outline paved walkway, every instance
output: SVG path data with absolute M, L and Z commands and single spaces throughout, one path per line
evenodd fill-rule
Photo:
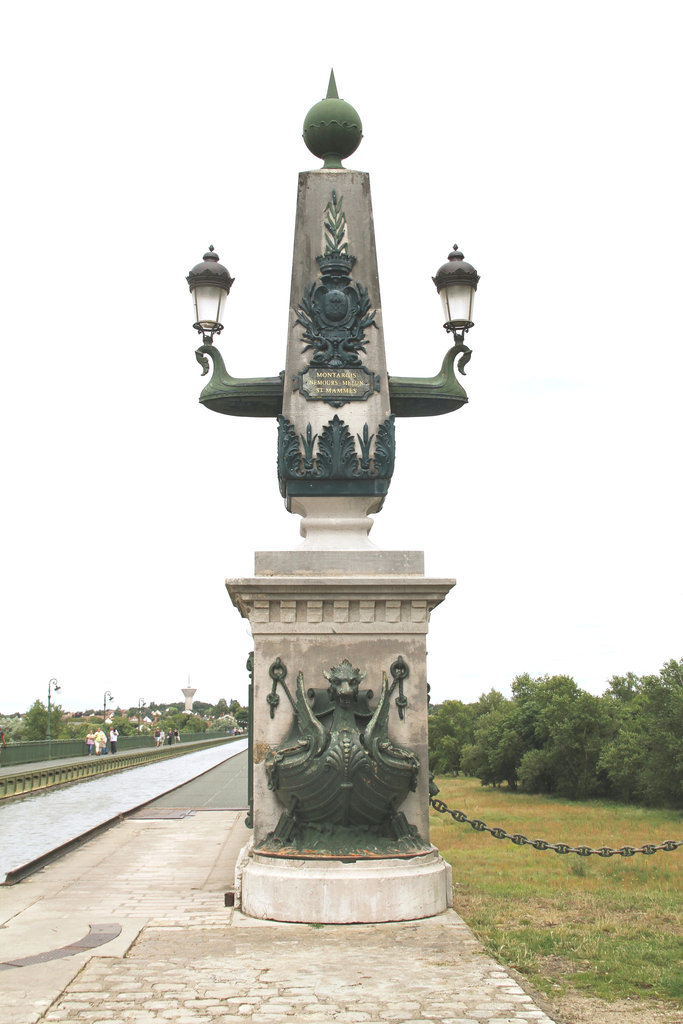
M 36 1021 L 198 1024 L 278 1024 L 304 1021 L 310 1024 L 423 1024 L 547 1024 L 551 1020 L 501 967 L 483 953 L 476 939 L 453 911 L 430 920 L 387 925 L 308 926 L 254 921 L 224 906 L 224 892 L 232 886 L 235 858 L 248 836 L 241 813 L 224 810 L 200 810 L 182 817 L 148 820 L 133 816 L 13 887 L 0 887 L 0 964 L 78 943 L 92 927 L 120 925 L 121 933 L 99 947 L 40 963 L 0 970 L 3 1024 L 31 1024 Z M 190 790 L 182 787 L 148 812 L 174 814 L 174 805 L 186 812 Z M 209 806 L 211 772 L 204 776 L 195 802 Z

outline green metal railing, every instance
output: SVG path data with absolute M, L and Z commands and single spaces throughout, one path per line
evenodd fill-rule
M 85 756 L 69 759 L 54 759 L 50 761 L 35 762 L 0 772 L 0 801 L 25 796 L 33 792 L 80 781 L 165 759 L 173 758 L 219 745 L 228 745 L 240 738 L 223 733 L 216 736 L 201 735 L 199 740 L 190 740 L 190 734 L 181 742 L 156 748 L 155 745 L 120 751 L 115 755 L 101 756 Z
M 0 763 L 3 767 L 73 757 L 83 757 L 89 754 L 84 738 L 81 739 L 58 739 L 9 743 L 0 750 Z M 126 736 L 120 735 L 118 741 L 118 752 L 156 747 L 156 742 L 153 734 L 136 734 Z M 181 733 L 181 743 L 191 743 L 228 737 L 225 731 L 208 731 L 201 733 Z

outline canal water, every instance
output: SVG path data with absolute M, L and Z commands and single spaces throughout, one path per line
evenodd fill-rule
M 5 803 L 0 809 L 0 885 L 8 874 L 119 815 L 128 813 L 150 800 L 157 798 L 205 773 L 245 750 L 249 741 L 246 739 L 114 773 L 109 775 L 34 794 Z

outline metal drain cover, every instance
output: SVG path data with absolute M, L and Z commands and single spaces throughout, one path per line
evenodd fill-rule
M 116 938 L 122 931 L 121 925 L 114 923 L 92 924 L 88 933 L 78 942 L 50 951 L 10 961 L 0 963 L 0 970 L 6 970 L 19 967 L 29 966 L 74 955 L 81 952 L 98 947 Z

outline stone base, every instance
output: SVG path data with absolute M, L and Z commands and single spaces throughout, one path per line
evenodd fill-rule
M 292 729 L 294 710 L 291 705 L 299 672 L 303 675 L 305 689 L 326 688 L 325 673 L 346 659 L 367 675 L 364 685 L 374 693 L 370 706 L 374 708 L 381 692 L 383 676 L 400 655 L 410 670 L 403 687 L 407 704 L 401 717 L 397 693 L 392 697 L 388 725 L 389 740 L 395 745 L 413 752 L 422 765 L 415 789 L 398 808 L 424 839 L 429 839 L 429 797 L 428 762 L 426 638 L 430 613 L 445 599 L 455 580 L 426 578 L 417 571 L 422 565 L 421 552 L 346 552 L 355 572 L 348 575 L 325 575 L 341 566 L 340 552 L 300 552 L 273 559 L 275 574 L 267 575 L 269 556 L 257 554 L 258 574 L 251 578 L 230 580 L 227 584 L 231 598 L 250 625 L 254 641 L 253 740 L 253 820 L 255 845 L 260 843 L 276 828 L 284 807 L 276 792 L 269 787 L 265 763 L 267 751 L 279 749 Z M 286 689 L 278 683 L 273 704 L 273 678 L 270 673 L 277 659 L 287 668 Z M 365 574 L 361 574 L 364 556 L 368 559 Z
M 352 862 L 273 858 L 247 852 L 246 847 L 239 858 L 236 891 L 241 893 L 241 910 L 245 915 L 266 920 L 315 924 L 382 923 L 433 917 L 452 906 L 452 870 L 434 848 L 426 855 L 405 859 L 356 860 Z
M 403 576 L 412 575 L 424 577 L 424 552 L 418 551 L 368 549 L 362 551 L 345 549 L 336 551 L 298 549 L 294 551 L 255 552 L 255 577 L 302 576 L 327 578 L 333 576 Z

